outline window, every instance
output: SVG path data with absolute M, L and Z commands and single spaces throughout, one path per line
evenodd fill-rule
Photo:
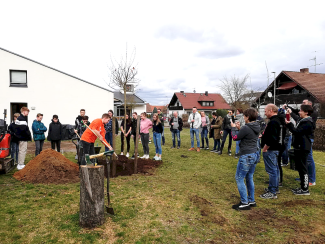
M 27 71 L 19 70 L 10 70 L 10 86 L 13 87 L 27 87 Z
M 214 106 L 213 103 L 214 102 L 202 102 L 202 106 Z
M 133 90 L 134 90 L 132 85 L 126 85 L 126 91 L 129 92 L 133 92 Z

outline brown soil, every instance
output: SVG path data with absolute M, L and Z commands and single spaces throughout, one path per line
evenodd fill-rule
M 134 159 L 130 159 L 123 155 L 118 155 L 118 160 L 113 160 L 113 163 L 110 164 L 110 177 L 114 177 L 121 176 L 125 176 L 134 174 Z M 148 175 L 153 175 L 155 168 L 159 167 L 163 162 L 161 161 L 157 161 L 150 159 L 144 159 L 138 158 L 137 163 L 137 173 Z M 102 158 L 98 158 L 98 164 L 100 165 L 104 165 L 105 169 L 105 177 L 107 177 L 107 166 L 105 157 L 100 157 Z M 116 164 L 116 175 L 114 176 L 113 175 L 113 164 Z
M 16 173 L 12 176 L 18 180 L 33 183 L 50 184 L 55 184 L 74 183 L 79 182 L 79 166 L 66 158 L 61 154 L 51 149 L 46 149 L 41 152 L 38 156 L 33 159 L 21 170 Z
M 61 150 L 63 150 L 65 152 L 76 152 L 76 146 L 70 141 L 61 141 Z M 34 154 L 35 152 L 35 142 L 30 142 L 28 143 L 27 152 L 29 154 Z M 48 142 L 44 142 L 43 149 L 43 150 L 52 148 L 51 147 L 51 142 L 47 141 Z

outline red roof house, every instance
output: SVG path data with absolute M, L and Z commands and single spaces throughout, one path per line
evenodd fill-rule
M 197 107 L 199 111 L 211 112 L 220 109 L 231 109 L 230 105 L 224 99 L 221 94 L 215 93 L 208 93 L 207 91 L 204 93 L 186 93 L 183 91 L 179 92 L 175 92 L 170 102 L 168 107 L 170 112 L 174 111 L 178 111 L 180 113 L 184 113 L 191 112 L 193 107 Z

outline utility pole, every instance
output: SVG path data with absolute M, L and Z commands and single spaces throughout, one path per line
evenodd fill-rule
M 319 65 L 323 64 L 324 63 L 317 64 L 316 59 L 316 54 L 315 55 L 315 57 L 309 60 L 314 60 L 315 62 L 315 64 L 307 67 L 311 67 L 314 66 L 315 68 L 315 74 L 316 72 L 316 66 Z M 318 52 L 316 51 L 315 51 L 315 53 Z
M 274 103 L 275 105 L 275 100 L 276 86 L 276 77 L 275 76 L 276 72 L 270 72 L 274 74 Z

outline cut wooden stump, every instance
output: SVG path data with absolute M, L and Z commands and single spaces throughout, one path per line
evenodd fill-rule
M 105 218 L 104 187 L 104 167 L 100 165 L 101 166 L 90 166 L 82 165 L 80 168 L 80 207 L 79 222 L 81 227 L 88 228 L 93 228 L 97 226 L 101 225 L 105 222 Z

